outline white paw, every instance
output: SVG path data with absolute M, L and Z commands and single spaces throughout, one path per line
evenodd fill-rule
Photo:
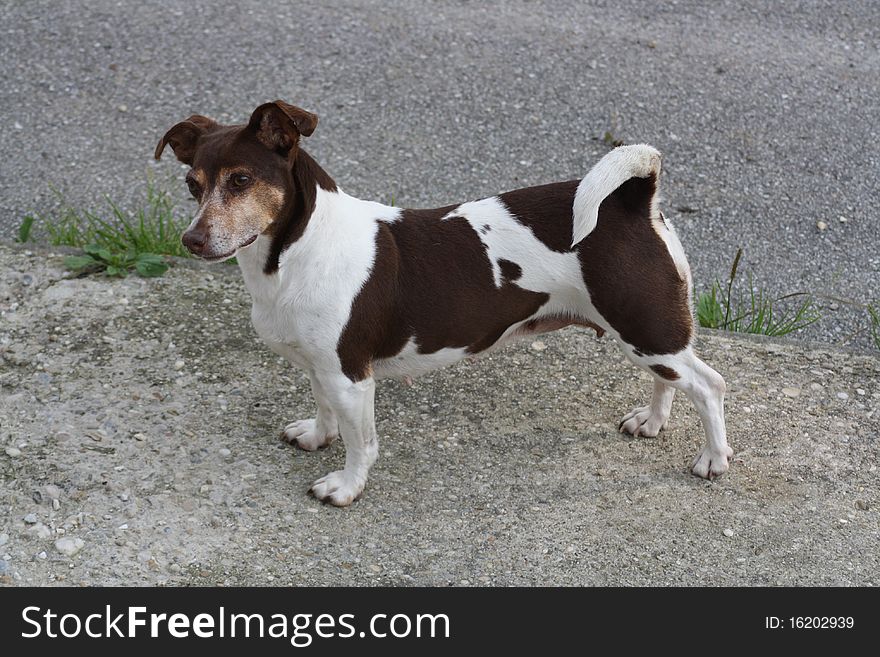
M 361 495 L 365 482 L 354 476 L 350 475 L 344 471 L 334 471 L 314 482 L 309 492 L 322 501 L 339 507 L 348 506 Z
M 699 477 L 711 480 L 727 471 L 729 467 L 729 460 L 733 455 L 733 450 L 729 447 L 725 447 L 720 451 L 716 451 L 707 445 L 698 453 L 693 462 L 690 469 L 692 474 Z
M 619 425 L 619 432 L 626 433 L 636 436 L 651 437 L 656 437 L 660 431 L 665 429 L 668 423 L 668 418 L 652 413 L 651 407 L 648 406 L 644 407 L 638 407 L 623 417 Z
M 315 419 L 308 419 L 293 422 L 287 425 L 281 434 L 281 439 L 291 444 L 294 444 L 302 449 L 309 451 L 313 451 L 331 444 L 337 436 L 336 435 L 318 427 Z

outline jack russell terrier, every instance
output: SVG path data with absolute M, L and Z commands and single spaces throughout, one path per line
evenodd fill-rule
M 666 426 L 676 388 L 687 394 L 699 413 L 708 440 L 690 465 L 692 474 L 710 479 L 725 472 L 733 453 L 726 440 L 723 411 L 724 379 L 695 355 L 691 275 L 684 251 L 671 224 L 658 209 L 659 152 L 647 145 L 620 146 L 607 154 L 581 179 L 520 189 L 480 200 L 433 209 L 402 209 L 348 196 L 298 143 L 316 128 L 318 116 L 280 100 L 257 107 L 246 125 L 225 126 L 198 114 L 172 126 L 157 145 L 156 159 L 169 143 L 178 159 L 191 167 L 185 179 L 200 207 L 181 240 L 192 253 L 214 263 L 236 256 L 253 301 L 251 316 L 256 331 L 271 349 L 308 372 L 317 408 L 316 417 L 287 424 L 281 437 L 306 450 L 317 450 L 341 436 L 345 446 L 345 467 L 316 480 L 309 491 L 320 500 L 342 507 L 360 496 L 378 452 L 374 415 L 375 379 L 383 377 L 411 378 L 515 339 L 579 324 L 612 335 L 630 361 L 654 377 L 651 405 L 636 408 L 622 418 L 620 431 L 653 438 Z

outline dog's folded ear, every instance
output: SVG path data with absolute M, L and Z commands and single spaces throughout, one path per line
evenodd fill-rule
M 217 126 L 216 122 L 209 118 L 199 115 L 193 115 L 184 121 L 176 124 L 166 132 L 158 144 L 154 156 L 158 161 L 166 145 L 170 144 L 178 160 L 188 165 L 192 165 L 197 140 L 205 133 Z
M 311 136 L 318 122 L 318 118 L 315 114 L 280 100 L 261 105 L 253 112 L 249 121 L 248 127 L 264 145 L 273 150 L 287 153 L 298 143 L 300 136 Z

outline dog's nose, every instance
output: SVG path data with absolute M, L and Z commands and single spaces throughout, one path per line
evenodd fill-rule
M 182 240 L 185 247 L 191 252 L 197 255 L 201 254 L 203 251 L 208 239 L 208 235 L 207 231 L 202 230 L 197 227 L 183 233 Z

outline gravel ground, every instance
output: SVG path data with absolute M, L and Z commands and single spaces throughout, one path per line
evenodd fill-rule
M 728 474 L 712 483 L 688 475 L 687 465 L 703 439 L 697 415 L 679 398 L 668 430 L 656 439 L 634 439 L 615 432 L 619 416 L 647 399 L 651 381 L 626 363 L 613 343 L 585 330 L 567 329 L 419 379 L 413 387 L 387 380 L 377 388 L 380 455 L 363 498 L 345 510 L 323 505 L 305 494 L 312 480 L 342 465 L 341 445 L 315 453 L 298 452 L 276 439 L 285 422 L 313 413 L 307 380 L 260 345 L 249 323 L 249 301 L 235 267 L 176 266 L 160 279 L 64 278 L 60 257 L 0 245 L 0 582 L 10 585 L 80 584 L 391 585 L 880 585 L 877 419 L 880 412 L 880 361 L 874 355 L 704 334 L 699 352 L 728 379 L 728 432 L 737 457 Z
M 150 161 L 157 140 L 170 125 L 196 111 L 227 122 L 242 122 L 258 103 L 281 97 L 319 113 L 322 122 L 308 147 L 349 193 L 417 208 L 463 201 L 526 185 L 579 177 L 607 150 L 601 139 L 607 130 L 621 140 L 650 142 L 664 152 L 666 213 L 677 222 L 699 283 L 724 277 L 738 247 L 745 248 L 744 269 L 776 295 L 805 289 L 842 298 L 824 301 L 825 318 L 802 335 L 836 344 L 870 345 L 865 310 L 852 306 L 876 299 L 880 288 L 880 241 L 877 230 L 877 118 L 880 114 L 880 3 L 821 1 L 640 2 L 636 0 L 478 3 L 443 1 L 421 4 L 402 0 L 281 3 L 241 0 L 231 9 L 215 2 L 174 0 L 158 3 L 32 1 L 4 3 L 0 9 L 0 140 L 6 145 L 0 167 L 0 230 L 9 236 L 26 211 L 49 212 L 58 202 L 49 188 L 54 185 L 74 205 L 99 208 L 104 193 L 127 205 L 142 196 L 146 170 L 184 199 L 181 169 L 167 161 L 157 166 Z

